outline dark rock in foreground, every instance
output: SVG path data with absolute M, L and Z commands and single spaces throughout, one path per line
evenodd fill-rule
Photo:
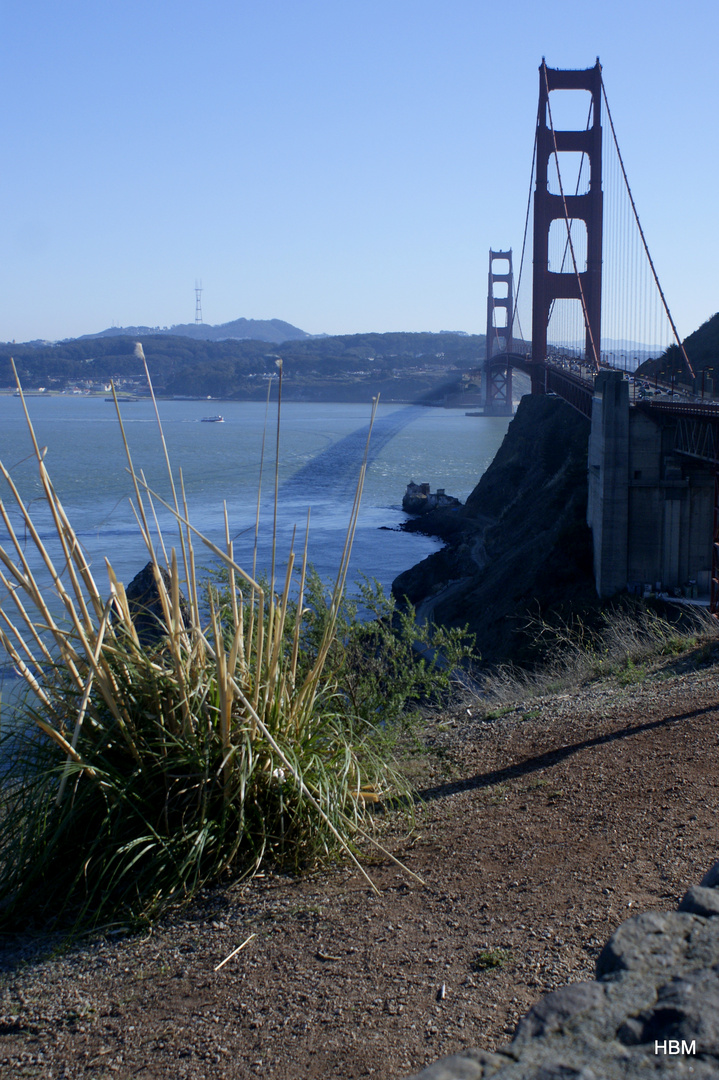
M 152 562 L 148 562 L 144 568 L 136 575 L 127 587 L 126 593 L 130 615 L 141 644 L 146 647 L 152 647 L 159 644 L 168 634 L 161 597 L 154 575 Z M 190 620 L 189 608 L 185 599 L 180 593 L 180 613 L 185 625 L 189 626 Z M 165 567 L 158 567 L 169 598 L 171 595 L 171 578 Z
M 700 1080 L 719 1077 L 719 861 L 698 885 L 688 891 L 676 912 L 639 914 L 623 923 L 609 940 L 597 960 L 597 982 L 571 984 L 545 996 L 519 1022 L 511 1043 L 495 1053 L 472 1049 L 432 1064 L 411 1080 L 589 1080 L 636 1080 L 641 1077 L 685 1077 Z

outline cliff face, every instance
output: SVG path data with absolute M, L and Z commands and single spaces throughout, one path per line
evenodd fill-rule
M 492 662 L 508 659 L 527 663 L 535 658 L 534 633 L 527 627 L 528 617 L 553 617 L 575 605 L 590 606 L 597 604 L 592 573 L 591 534 L 586 524 L 588 421 L 559 398 L 548 396 L 524 397 L 494 460 L 462 508 L 449 513 L 439 510 L 407 525 L 407 529 L 440 536 L 447 541 L 445 548 L 399 576 L 392 585 L 396 598 L 406 597 L 417 607 L 419 615 L 452 626 L 468 624 L 477 637 L 477 646 L 485 660 Z

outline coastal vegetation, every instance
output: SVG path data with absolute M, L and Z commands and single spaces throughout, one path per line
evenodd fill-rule
M 343 594 L 367 459 L 361 466 L 345 547 L 335 582 L 329 589 L 310 571 L 306 535 L 298 558 L 290 551 L 278 585 L 279 555 L 275 550 L 267 581 L 236 564 L 229 528 L 223 549 L 211 542 L 189 521 L 181 475 L 175 478 L 159 427 L 169 484 L 166 498 L 149 488 L 123 434 L 138 526 L 147 547 L 156 599 L 139 614 L 107 559 L 107 589 L 93 577 L 69 518 L 56 493 L 28 415 L 44 501 L 42 510 L 25 502 L 7 466 L 0 464 L 13 506 L 0 505 L 9 543 L 0 549 L 0 582 L 6 591 L 0 641 L 28 689 L 3 739 L 3 806 L 0 818 L 0 918 L 5 925 L 92 924 L 152 919 L 169 908 L 186 903 L 204 884 L 251 875 L 267 863 L 297 870 L 340 856 L 358 864 L 358 846 L 375 845 L 370 809 L 375 802 L 408 787 L 391 754 L 394 735 L 415 702 L 442 693 L 467 650 L 459 633 L 416 629 L 410 613 L 399 614 L 376 586 L 363 588 L 364 620 Z M 203 585 L 197 569 L 197 548 L 209 553 L 220 570 Z M 178 527 L 174 547 L 156 520 L 160 505 L 171 512 Z M 52 538 L 36 523 L 43 512 L 52 523 Z M 424 659 L 413 650 L 418 639 L 427 647 Z
M 714 388 L 719 380 L 719 313 L 716 313 L 685 339 L 683 343 L 688 358 L 698 379 L 703 382 L 705 390 Z M 684 360 L 678 345 L 672 345 L 657 359 L 647 361 L 637 370 L 640 375 L 650 378 L 656 377 L 667 382 L 673 377 L 686 382 L 686 377 Z M 713 380 L 710 384 L 707 379 Z
M 644 602 L 629 603 L 626 598 L 607 604 L 604 609 L 591 612 L 586 622 L 579 611 L 565 621 L 536 619 L 528 629 L 536 642 L 536 650 L 544 659 L 534 667 L 521 667 L 511 662 L 497 665 L 483 676 L 484 703 L 481 711 L 486 715 L 499 716 L 511 703 L 580 689 L 598 681 L 613 683 L 619 688 L 639 684 L 667 666 L 674 668 L 679 662 L 688 670 L 696 670 L 716 662 L 719 645 L 719 623 L 704 608 L 663 605 L 660 610 Z

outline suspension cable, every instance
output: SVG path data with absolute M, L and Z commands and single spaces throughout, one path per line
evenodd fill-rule
M 532 194 L 532 189 L 535 173 L 535 169 L 538 135 L 537 131 L 539 118 L 535 130 L 535 136 L 532 163 L 530 173 L 530 179 L 526 213 L 522 248 L 517 286 L 514 296 L 514 308 L 512 314 L 512 326 L 514 325 L 515 319 L 519 328 L 521 339 L 524 343 L 524 333 L 521 326 L 518 309 L 520 291 L 525 254 Z
M 695 374 L 683 344 L 680 338 L 670 311 L 653 262 L 639 218 L 632 192 L 629 183 L 622 156 L 619 146 L 608 101 L 603 79 L 600 75 L 602 93 L 621 170 L 630 200 L 631 206 L 649 264 L 667 316 L 686 367 L 692 379 L 696 378 Z

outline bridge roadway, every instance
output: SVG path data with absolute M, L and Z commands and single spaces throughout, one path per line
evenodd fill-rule
M 663 397 L 660 401 L 643 398 L 638 401 L 630 395 L 630 408 L 638 408 L 658 418 L 662 413 L 665 418 L 701 420 L 719 425 L 719 402 L 709 401 L 667 384 L 655 382 L 655 393 Z M 544 372 L 545 391 L 555 393 L 591 420 L 592 412 L 592 400 L 594 396 L 594 374 L 583 375 L 560 364 L 549 360 L 540 365 Z M 501 356 L 501 361 L 530 374 L 536 370 L 536 363 L 525 355 L 512 353 Z M 610 367 L 601 370 L 617 370 Z M 713 457 L 706 460 L 719 461 Z M 647 385 L 650 380 L 643 380 Z

